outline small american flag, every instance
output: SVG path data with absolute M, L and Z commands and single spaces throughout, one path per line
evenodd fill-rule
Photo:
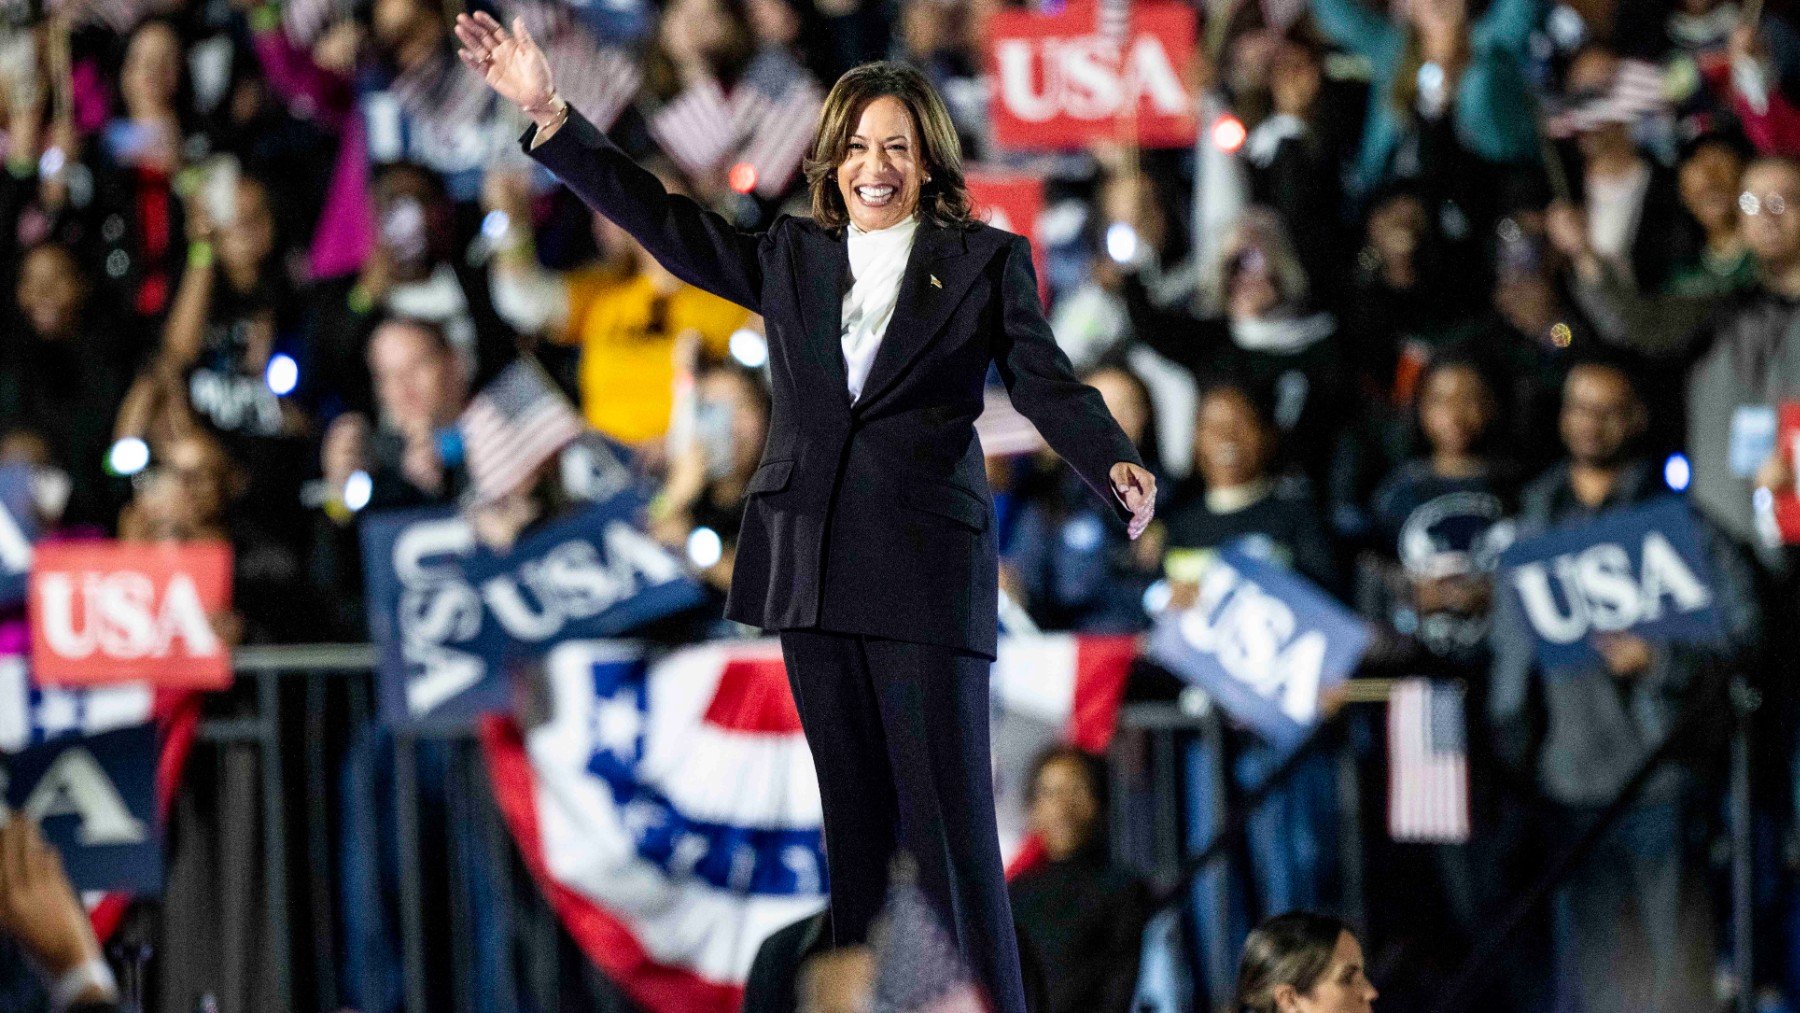
M 985 456 L 992 457 L 1033 453 L 1044 448 L 1046 443 L 1032 422 L 1016 410 L 1004 388 L 988 386 L 984 393 L 984 409 L 975 421 L 974 425 Z
M 1097 6 L 1097 33 L 1110 49 L 1115 52 L 1123 52 L 1129 35 L 1131 13 L 1130 0 L 1101 0 Z
M 1661 67 L 1647 60 L 1620 60 L 1608 89 L 1597 95 L 1567 96 L 1553 106 L 1544 124 L 1545 134 L 1561 140 L 1608 124 L 1632 124 L 1643 118 L 1669 110 L 1669 100 Z
M 658 145 L 693 179 L 712 179 L 739 164 L 754 169 L 754 190 L 766 198 L 780 196 L 792 179 L 813 142 L 824 97 L 821 88 L 809 77 L 797 76 L 785 83 L 778 96 L 752 83 L 739 84 L 728 96 L 717 82 L 709 79 L 689 87 L 649 117 L 649 128 Z
M 527 30 L 537 39 L 555 75 L 559 93 L 601 132 L 609 130 L 637 95 L 642 82 L 641 66 L 628 51 L 603 43 L 572 16 L 565 3 L 558 2 L 523 2 L 509 5 L 509 9 L 524 18 Z
M 1390 837 L 1399 843 L 1465 843 L 1470 836 L 1470 800 L 1464 720 L 1464 690 L 1461 684 L 1418 678 L 1396 681 L 1389 699 L 1388 726 L 1389 793 L 1388 822 Z
M 393 82 L 392 90 L 407 113 L 419 123 L 440 131 L 442 136 L 451 137 L 458 131 L 506 114 L 497 97 L 481 77 L 466 70 L 448 47 L 441 47 L 432 57 L 400 73 Z
M 299 46 L 309 47 L 316 42 L 334 25 L 354 16 L 353 5 L 347 0 L 289 0 L 280 7 L 283 28 L 290 41 Z
M 540 366 L 530 359 L 519 359 L 502 371 L 469 404 L 459 421 L 474 502 L 487 503 L 509 494 L 525 483 L 543 464 L 580 436 L 585 428 L 579 415 Z
M 872 1013 L 988 1013 L 988 1006 L 974 982 L 968 968 L 907 868 L 897 870 L 884 908 L 873 934 L 876 969 Z
M 766 199 L 772 199 L 784 192 L 813 144 L 824 99 L 824 92 L 809 76 L 791 81 L 780 96 L 765 102 L 760 122 L 743 147 L 740 160 L 756 170 L 756 192 Z
M 759 116 L 761 95 L 751 89 L 738 89 L 734 102 L 715 80 L 708 78 L 687 88 L 649 118 L 649 129 L 656 142 L 686 173 L 695 178 L 709 178 L 720 165 L 737 140 Z
M 142 21 L 158 10 L 158 5 L 152 0 L 59 0 L 52 0 L 44 5 L 46 10 L 64 16 L 73 26 L 96 25 L 120 34 L 127 34 Z

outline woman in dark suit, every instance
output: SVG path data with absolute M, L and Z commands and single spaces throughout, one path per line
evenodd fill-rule
M 1016 948 L 995 828 L 988 737 L 988 668 L 996 648 L 997 556 L 992 504 L 974 428 L 990 363 L 997 366 L 1014 403 L 1136 536 L 1151 519 L 1156 483 L 1094 389 L 1077 382 L 1043 318 L 1026 240 L 973 220 L 955 132 L 941 101 L 918 71 L 896 64 L 869 64 L 845 73 L 827 97 L 807 171 L 814 215 L 779 219 L 766 233 L 749 234 L 663 187 L 557 96 L 545 58 L 517 20 L 512 32 L 480 13 L 457 18 L 462 59 L 533 119 L 520 144 L 593 208 L 626 230 L 675 275 L 764 316 L 774 401 L 767 446 L 751 479 L 726 616 L 780 633 L 789 678 L 817 771 L 824 811 L 834 943 L 861 943 L 882 903 L 892 856 L 906 851 L 969 964 L 1001 1013 L 1023 1013 Z

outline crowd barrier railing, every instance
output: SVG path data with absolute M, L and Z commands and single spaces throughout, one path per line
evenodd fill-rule
M 419 1013 L 559 1009 L 577 978 L 604 1010 L 629 1008 L 582 959 L 519 861 L 493 795 L 476 732 L 453 726 L 375 736 L 374 654 L 368 645 L 252 647 L 237 652 L 235 688 L 209 702 L 190 764 L 217 762 L 225 749 L 254 755 L 256 837 L 268 1009 L 333 1011 L 348 1005 Z M 1186 703 L 1125 704 L 1108 760 L 1113 856 L 1151 879 L 1161 908 L 1202 895 L 1217 899 L 1218 910 L 1192 912 L 1199 932 L 1224 933 L 1226 889 L 1191 890 L 1205 876 L 1220 888 L 1231 871 L 1224 859 L 1243 840 L 1249 813 L 1311 753 L 1335 750 L 1339 769 L 1341 915 L 1360 923 L 1364 905 L 1361 789 L 1357 764 L 1341 733 L 1342 712 L 1327 721 L 1262 783 L 1245 793 L 1227 785 L 1223 716 L 1189 696 Z M 1733 714 L 1726 818 L 1732 847 L 1731 935 L 1738 982 L 1751 981 L 1749 726 L 1756 695 L 1738 678 L 1692 700 L 1683 717 L 1590 831 L 1493 919 L 1494 931 L 1477 943 L 1436 1006 L 1451 1011 L 1491 973 L 1512 934 L 1572 870 L 1708 712 L 1728 703 Z M 389 907 L 377 874 L 346 890 L 345 855 L 359 844 L 382 850 L 380 818 L 391 817 L 397 882 L 397 972 L 346 934 L 346 902 L 377 911 Z M 383 749 L 391 759 L 392 806 L 346 821 L 345 762 L 354 749 Z M 1194 968 L 1217 1009 L 1234 977 L 1234 947 L 1222 934 L 1193 949 L 1208 966 Z M 1207 755 L 1208 784 L 1190 784 L 1183 758 L 1191 747 Z M 1189 847 L 1195 825 L 1210 829 L 1210 843 Z M 1751 990 L 1741 987 L 1733 1007 L 1749 1013 Z M 183 792 L 219 781 L 190 777 Z M 480 869 L 481 890 L 462 875 Z M 178 847 L 183 828 L 175 825 L 170 840 Z M 181 959 L 166 946 L 158 959 Z M 505 930 L 480 934 L 476 923 Z

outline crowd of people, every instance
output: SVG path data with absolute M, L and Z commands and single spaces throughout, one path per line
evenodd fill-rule
M 573 104 L 676 189 L 751 230 L 804 207 L 803 157 L 825 85 L 859 61 L 894 58 L 923 67 L 948 101 L 968 159 L 1042 178 L 1047 208 L 1035 228 L 1055 339 L 1162 479 L 1158 524 L 1136 542 L 1047 451 L 990 455 L 1009 623 L 1041 629 L 1130 634 L 1192 600 L 1211 551 L 1233 543 L 1287 566 L 1365 616 L 1378 632 L 1364 671 L 1458 680 L 1466 685 L 1475 831 L 1469 845 L 1388 850 L 1390 872 L 1371 874 L 1374 941 L 1429 936 L 1446 954 L 1473 941 L 1541 855 L 1575 839 L 1629 786 L 1629 805 L 1588 862 L 1556 887 L 1546 936 L 1555 956 L 1487 996 L 1497 1009 L 1702 1010 L 1723 986 L 1800 999 L 1800 940 L 1785 936 L 1796 846 L 1794 694 L 1787 676 L 1796 576 L 1770 503 L 1795 487 L 1795 465 L 1749 431 L 1800 387 L 1800 34 L 1779 6 L 1716 0 L 1322 0 L 1204 5 L 1199 54 L 1185 71 L 1203 121 L 1195 147 L 1141 151 L 1126 138 L 1063 153 L 1007 151 L 993 141 L 983 43 L 997 4 L 962 0 L 621 0 L 602 4 L 512 0 L 492 9 L 533 26 Z M 74 0 L 0 5 L 0 104 L 7 171 L 1 177 L 0 463 L 28 465 L 52 537 L 223 538 L 234 544 L 239 643 L 365 639 L 357 519 L 370 510 L 456 502 L 469 484 L 455 423 L 472 393 L 519 355 L 535 356 L 657 494 L 645 524 L 724 597 L 743 500 L 770 421 L 759 319 L 669 273 L 621 230 L 589 212 L 519 150 L 524 120 L 457 62 L 443 0 Z M 1676 490 L 1699 509 L 1728 637 L 1705 651 L 1607 635 L 1587 668 L 1541 679 L 1528 630 L 1493 591 L 1494 559 L 1515 538 Z M 1702 741 L 1633 786 L 1636 770 L 1726 671 L 1761 689 L 1755 807 L 1770 844 L 1755 982 L 1720 982 L 1717 743 Z M 1341 808 L 1331 759 L 1305 759 L 1252 818 L 1236 908 L 1246 920 L 1341 903 Z M 1073 891 L 1112 906 L 1130 891 L 1074 845 L 1018 910 L 1048 915 Z M 1085 984 L 1051 981 L 1057 1009 L 1124 1009 L 1130 989 L 1091 967 Z M 1271 745 L 1231 727 L 1231 780 L 1246 791 L 1283 761 Z M 1043 945 L 1089 964 L 1093 942 L 1063 927 Z M 1169 677 L 1141 664 L 1130 693 L 1170 695 Z M 1250 1008 L 1289 1009 L 1275 990 Z

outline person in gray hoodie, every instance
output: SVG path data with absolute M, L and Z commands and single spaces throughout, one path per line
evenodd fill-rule
M 1800 400 L 1800 163 L 1784 158 L 1760 158 L 1745 169 L 1737 201 L 1744 241 L 1756 264 L 1756 283 L 1740 290 L 1692 295 L 1646 295 L 1596 255 L 1585 239 L 1585 225 L 1566 211 L 1553 211 L 1548 226 L 1553 243 L 1571 258 L 1575 299 L 1606 341 L 1659 360 L 1688 363 L 1685 388 L 1687 450 L 1693 466 L 1692 494 L 1696 505 L 1738 543 L 1754 547 L 1760 562 L 1775 575 L 1792 568 L 1788 555 L 1759 536 L 1753 503 L 1753 471 L 1733 467 L 1733 429 L 1742 409 Z
M 1501 760 L 1535 785 L 1548 854 L 1557 854 L 1588 830 L 1679 720 L 1685 706 L 1756 643 L 1761 628 L 1747 559 L 1709 523 L 1702 521 L 1702 542 L 1713 566 L 1714 596 L 1728 632 L 1724 644 L 1707 648 L 1656 644 L 1628 633 L 1595 636 L 1596 662 L 1544 672 L 1536 661 L 1533 632 L 1512 595 L 1502 596 L 1494 622 L 1489 717 Z M 1553 906 L 1559 991 L 1586 1013 L 1681 1011 L 1710 1008 L 1713 938 L 1702 863 L 1695 856 L 1709 822 L 1705 791 L 1708 751 L 1702 746 L 1663 763 L 1591 854 L 1556 890 Z M 1616 363 L 1589 362 L 1573 367 L 1565 383 L 1559 430 L 1569 456 L 1523 490 L 1518 527 L 1521 538 L 1649 501 L 1666 492 L 1651 463 L 1634 452 L 1649 416 L 1630 374 Z

